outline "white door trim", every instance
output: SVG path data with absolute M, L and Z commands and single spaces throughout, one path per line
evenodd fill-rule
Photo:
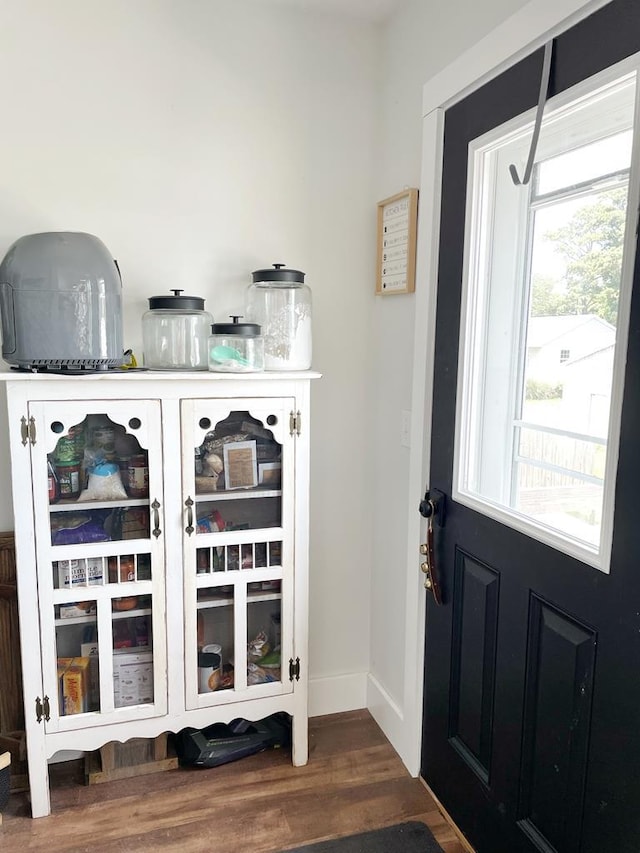
M 533 0 L 505 21 L 426 83 L 423 89 L 423 127 L 414 341 L 410 450 L 409 507 L 416 510 L 409 514 L 407 530 L 407 563 L 404 682 L 404 721 L 402 737 L 391 739 L 411 775 L 419 775 L 421 754 L 425 615 L 425 598 L 419 571 L 419 543 L 424 540 L 425 528 L 417 513 L 417 506 L 428 478 L 430 456 L 435 316 L 440 218 L 444 110 L 460 100 L 555 36 L 607 4 L 611 0 Z

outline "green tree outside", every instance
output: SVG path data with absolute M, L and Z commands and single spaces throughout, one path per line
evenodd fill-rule
M 544 235 L 545 239 L 553 242 L 555 250 L 562 256 L 566 263 L 566 271 L 563 281 L 565 290 L 560 294 L 554 288 L 555 283 L 551 278 L 542 276 L 534 277 L 532 292 L 531 316 L 594 314 L 615 326 L 617 318 L 627 199 L 627 187 L 601 192 L 594 202 L 580 208 L 566 225 Z

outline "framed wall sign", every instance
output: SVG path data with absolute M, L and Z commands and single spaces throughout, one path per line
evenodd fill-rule
M 414 292 L 415 285 L 418 189 L 410 188 L 378 203 L 377 208 L 377 269 L 376 294 L 383 295 Z

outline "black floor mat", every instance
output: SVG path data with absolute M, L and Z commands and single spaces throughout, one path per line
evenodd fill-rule
M 307 846 L 288 849 L 285 853 L 442 853 L 442 849 L 436 841 L 427 826 L 421 822 L 412 821 L 381 829 L 312 844 Z

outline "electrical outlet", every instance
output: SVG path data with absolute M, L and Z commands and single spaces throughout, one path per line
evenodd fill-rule
M 410 448 L 411 412 L 407 410 L 401 410 L 401 435 L 400 440 L 401 446 Z

